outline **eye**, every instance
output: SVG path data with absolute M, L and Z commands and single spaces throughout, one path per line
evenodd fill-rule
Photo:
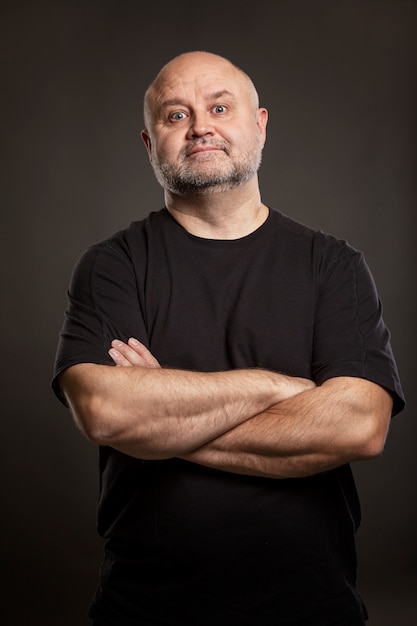
M 181 121 L 186 118 L 186 114 L 182 111 L 176 111 L 172 113 L 171 113 L 169 117 L 170 120 L 175 121 Z
M 227 109 L 228 108 L 224 105 L 219 105 L 221 104 L 217 105 L 213 108 L 214 113 L 222 115 L 222 114 L 226 113 Z

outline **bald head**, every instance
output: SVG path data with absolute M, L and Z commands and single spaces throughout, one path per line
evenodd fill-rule
M 242 84 L 245 93 L 255 109 L 259 107 L 259 97 L 253 82 L 245 72 L 226 58 L 215 54 L 203 51 L 194 51 L 181 54 L 170 61 L 163 67 L 145 92 L 144 101 L 144 120 L 146 128 L 150 129 L 154 120 L 159 98 L 162 93 L 173 89 L 174 85 L 187 80 L 195 75 L 204 76 L 207 71 L 218 73 L 219 79 L 226 81 L 231 77 Z

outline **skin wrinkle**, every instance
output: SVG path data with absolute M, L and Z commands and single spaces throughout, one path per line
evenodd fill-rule
M 145 92 L 143 110 L 144 108 L 144 118 L 145 128 L 149 129 L 153 124 L 155 117 L 152 105 L 154 101 L 158 102 L 158 94 L 164 84 L 164 76 L 167 70 L 172 65 L 172 60 L 163 67 Z M 234 68 L 237 72 L 241 74 L 244 79 L 247 83 L 252 103 L 254 108 L 259 108 L 259 97 L 254 84 L 250 77 L 237 66 L 227 59 L 221 59 L 226 63 Z M 182 55 L 179 55 L 175 60 L 185 59 L 187 56 L 187 52 Z M 210 56 L 217 56 L 210 53 L 204 53 Z M 157 105 L 155 110 L 159 111 L 159 107 Z M 172 99 L 175 103 L 176 97 Z

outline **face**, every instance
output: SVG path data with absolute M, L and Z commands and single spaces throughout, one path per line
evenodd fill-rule
M 149 92 L 145 114 L 147 128 L 142 134 L 157 179 L 166 190 L 178 194 L 193 194 L 212 193 L 227 190 L 244 184 L 254 176 L 259 168 L 264 144 L 267 115 L 266 110 L 258 107 L 256 92 L 248 77 L 224 59 L 207 53 L 190 53 L 177 58 L 165 68 Z

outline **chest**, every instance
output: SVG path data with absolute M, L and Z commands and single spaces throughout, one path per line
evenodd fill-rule
M 198 249 L 189 247 L 181 250 L 168 248 L 156 255 L 149 255 L 143 289 L 144 299 L 143 306 L 151 349 L 163 365 L 205 371 L 219 371 L 225 369 L 253 367 L 269 368 L 296 375 L 309 376 L 314 326 L 315 282 L 308 260 L 301 257 L 292 260 L 278 247 L 238 247 L 228 248 L 203 246 Z

